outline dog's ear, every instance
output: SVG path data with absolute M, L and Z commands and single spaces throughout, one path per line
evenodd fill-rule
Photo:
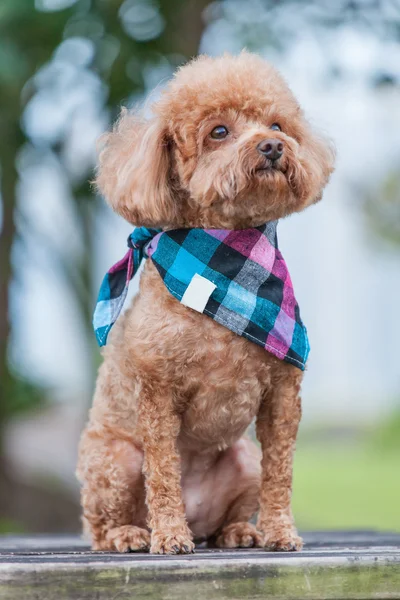
M 173 223 L 176 211 L 169 184 L 170 152 L 165 130 L 157 116 L 148 121 L 123 109 L 119 119 L 111 132 L 104 135 L 100 141 L 99 165 L 96 180 L 97 187 L 106 198 L 114 210 L 134 225 L 156 227 L 162 227 Z
M 323 191 L 334 169 L 335 160 L 336 154 L 335 149 L 331 141 L 321 133 L 312 129 L 305 119 L 299 129 L 300 145 L 299 160 L 297 164 L 296 160 L 289 171 L 289 177 L 292 181 L 298 196 L 301 201 L 300 210 L 318 201 L 322 198 Z

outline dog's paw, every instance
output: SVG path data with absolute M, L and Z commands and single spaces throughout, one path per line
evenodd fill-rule
M 220 535 L 217 538 L 216 545 L 221 548 L 238 548 L 263 547 L 263 542 L 262 535 L 256 530 L 255 526 L 247 522 L 236 522 L 238 523 L 233 523 L 223 528 Z
M 169 532 L 158 532 L 152 531 L 151 540 L 150 552 L 156 554 L 188 554 L 194 552 L 194 545 L 188 532 L 181 533 Z
M 114 528 L 109 531 L 106 536 L 106 542 L 103 546 L 103 549 L 115 550 L 122 553 L 131 552 L 148 552 L 150 547 L 150 534 L 147 530 L 134 526 L 127 525 Z
M 298 535 L 296 530 L 291 528 L 282 528 L 277 528 L 264 530 L 261 530 L 262 540 L 262 545 L 266 550 L 280 552 L 287 552 L 300 551 L 303 546 L 303 539 Z

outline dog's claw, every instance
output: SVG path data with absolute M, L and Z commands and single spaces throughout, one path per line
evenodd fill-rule
M 187 554 L 193 551 L 194 545 L 187 536 L 177 535 L 173 537 L 161 535 L 158 535 L 153 533 L 153 537 L 151 547 L 151 553 L 160 554 Z

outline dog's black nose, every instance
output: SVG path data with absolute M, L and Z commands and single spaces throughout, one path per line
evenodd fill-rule
M 258 144 L 257 149 L 259 152 L 272 161 L 279 159 L 283 153 L 284 145 L 282 141 L 277 139 L 266 139 Z

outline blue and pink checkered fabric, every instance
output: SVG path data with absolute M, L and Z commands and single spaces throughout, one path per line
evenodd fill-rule
M 294 295 L 291 279 L 285 262 L 278 248 L 276 230 L 277 222 L 273 221 L 259 227 L 241 230 L 193 229 L 181 229 L 166 231 L 141 227 L 134 230 L 128 239 L 129 250 L 125 257 L 109 270 L 103 281 L 94 315 L 94 328 L 99 345 L 105 345 L 110 330 L 121 311 L 127 292 L 129 283 L 144 257 L 150 257 L 169 291 L 180 302 L 194 276 L 198 274 L 210 281 L 216 286 L 202 312 L 237 334 L 261 346 L 278 358 L 304 370 L 309 351 L 309 344 L 306 329 L 301 320 L 299 308 Z

